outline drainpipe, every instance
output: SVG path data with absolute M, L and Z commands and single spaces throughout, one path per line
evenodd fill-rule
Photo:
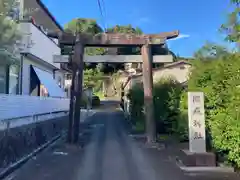
M 53 69 L 53 76 L 54 80 L 56 77 L 56 71 L 59 69 Z
M 24 59 L 24 55 L 22 54 L 21 53 L 20 62 L 19 77 L 19 81 L 18 79 L 19 83 L 18 81 L 19 85 L 19 93 L 18 94 L 22 95 L 23 93 L 22 89 L 23 77 L 23 66 L 24 62 L 23 64 Z
M 9 84 L 10 80 L 9 82 L 10 76 L 9 74 L 10 70 L 10 65 L 6 65 L 5 68 L 6 66 L 6 82 L 5 93 L 8 94 L 9 94 Z

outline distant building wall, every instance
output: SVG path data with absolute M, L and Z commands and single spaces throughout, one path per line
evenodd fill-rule
M 184 82 L 188 81 L 188 77 L 190 70 L 191 66 L 189 63 L 183 62 L 176 62 L 171 64 L 170 64 L 158 69 L 153 70 L 153 81 L 156 82 L 162 78 L 166 78 L 170 77 L 176 80 L 180 83 L 184 83 Z M 129 82 L 126 86 L 125 91 L 127 91 L 132 87 L 138 83 L 142 83 L 143 82 L 141 73 L 140 75 L 133 76 Z M 126 79 L 126 77 L 122 77 L 122 79 Z

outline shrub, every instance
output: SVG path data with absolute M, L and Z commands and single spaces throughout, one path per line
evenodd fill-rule
M 144 124 L 144 111 L 143 113 L 144 107 L 143 108 L 144 102 L 144 95 L 143 88 L 142 84 L 137 84 L 131 89 L 130 90 L 127 96 L 130 100 L 130 110 L 131 118 L 130 118 L 133 124 L 136 125 L 136 122 L 142 122 L 140 123 Z
M 240 89 L 237 87 L 240 83 L 240 69 L 239 56 L 235 54 L 226 56 L 222 59 L 215 60 L 211 61 L 198 61 L 196 60 L 193 64 L 193 70 L 190 75 L 188 86 L 189 91 L 200 91 L 204 92 L 205 96 L 205 112 L 206 116 L 207 136 L 207 145 L 212 147 L 216 152 L 220 152 L 227 156 L 229 161 L 236 165 L 236 166 L 240 167 L 240 122 L 239 118 L 240 96 Z M 186 98 L 181 104 L 182 110 L 186 110 L 185 104 L 187 103 Z
M 179 112 L 179 103 L 182 90 L 181 86 L 178 82 L 171 78 L 164 78 L 160 80 L 155 84 L 154 85 L 153 91 L 154 103 L 154 108 L 155 118 L 157 122 L 157 132 L 160 133 L 173 133 L 173 125 L 176 124 Z
M 156 121 L 156 129 L 158 133 L 177 133 L 176 127 L 181 123 L 177 123 L 179 114 L 179 103 L 182 91 L 181 85 L 176 81 L 171 78 L 166 78 L 160 80 L 154 84 L 153 90 L 154 110 L 154 117 Z M 128 98 L 130 99 L 130 111 L 132 122 L 134 125 L 139 124 L 145 125 L 144 116 L 144 95 L 143 88 L 142 84 L 138 84 L 132 88 L 129 92 Z

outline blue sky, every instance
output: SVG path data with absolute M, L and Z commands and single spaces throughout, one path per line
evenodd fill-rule
M 229 9 L 229 0 L 146 0 L 123 0 L 119 1 L 113 0 L 104 0 L 106 14 L 104 17 L 105 26 L 110 27 L 117 24 L 122 25 L 132 24 L 134 26 L 138 26 L 146 33 L 157 33 L 175 30 L 179 30 L 182 38 L 177 38 L 179 39 L 169 41 L 168 44 L 171 50 L 182 56 L 189 57 L 207 41 L 222 43 L 223 41 L 223 36 L 218 31 L 220 26 L 226 19 L 227 13 Z M 97 0 L 43 0 L 43 1 L 61 25 L 63 25 L 71 20 L 71 19 L 79 17 L 96 19 L 101 26 L 103 26 L 103 20 L 99 10 Z

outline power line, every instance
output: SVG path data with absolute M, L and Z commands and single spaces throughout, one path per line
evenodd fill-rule
M 106 8 L 104 0 L 102 0 L 103 13 L 104 13 L 105 18 L 105 22 L 106 24 L 105 25 L 107 26 L 107 21 L 106 23 L 107 15 Z M 108 27 L 106 27 L 106 28 L 107 28 Z
M 100 12 L 102 19 L 101 17 L 102 21 L 104 30 L 105 33 L 107 29 L 106 28 L 106 19 L 105 21 L 106 16 L 106 12 L 104 0 L 99 1 L 101 0 L 97 0 L 98 4 L 98 5 Z

